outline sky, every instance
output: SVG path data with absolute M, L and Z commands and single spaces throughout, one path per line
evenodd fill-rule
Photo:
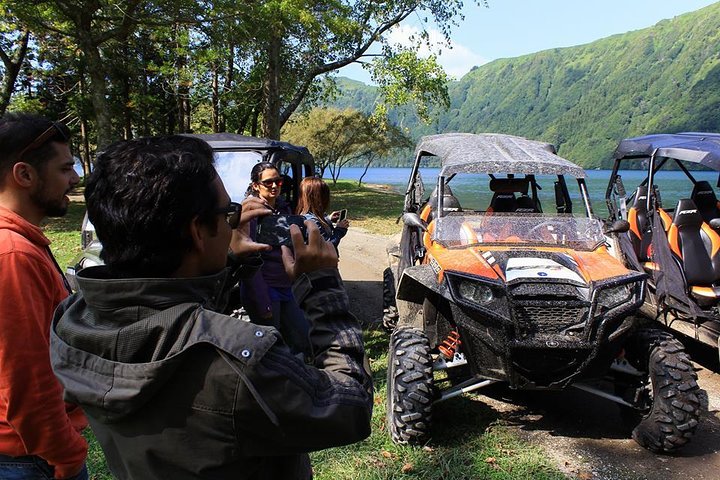
M 474 67 L 499 58 L 510 58 L 554 48 L 580 45 L 613 35 L 649 27 L 662 20 L 702 8 L 716 2 L 711 0 L 488 0 L 488 7 L 479 6 L 472 0 L 465 0 L 464 14 L 465 18 L 453 31 L 451 38 L 453 49 L 443 48 L 438 60 L 452 78 L 459 79 Z M 402 43 L 420 23 L 419 16 L 411 16 L 389 34 L 395 42 Z M 338 74 L 370 84 L 369 75 L 358 65 L 354 64 L 339 70 Z M 441 41 L 442 37 L 437 30 L 430 30 L 431 38 Z

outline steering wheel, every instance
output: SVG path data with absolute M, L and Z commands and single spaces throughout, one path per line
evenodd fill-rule
M 549 233 L 559 234 L 567 229 L 568 225 L 564 222 L 557 220 L 548 220 L 537 225 L 533 227 L 527 232 L 526 236 L 529 238 L 536 238 L 544 241 L 547 237 L 541 237 L 540 233 L 541 229 L 545 229 Z M 555 228 L 548 228 L 550 227 L 557 227 Z

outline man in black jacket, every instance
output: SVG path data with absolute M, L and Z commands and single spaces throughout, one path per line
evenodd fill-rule
M 51 331 L 51 354 L 54 370 L 66 390 L 66 399 L 82 406 L 105 453 L 111 471 L 118 479 L 301 479 L 313 477 L 306 452 L 359 441 L 369 435 L 372 404 L 372 384 L 357 321 L 348 310 L 348 299 L 337 271 L 337 256 L 332 245 L 323 241 L 317 228 L 309 221 L 307 246 L 296 226 L 292 229 L 294 256 L 286 246 L 283 255 L 287 271 L 294 280 L 294 293 L 312 324 L 310 339 L 314 354 L 312 365 L 292 354 L 275 328 L 255 325 L 220 313 L 227 308 L 228 289 L 246 272 L 252 271 L 253 254 L 266 247 L 249 241 L 243 229 L 250 218 L 269 212 L 256 202 L 245 203 L 241 217 L 239 205 L 232 202 L 214 168 L 212 150 L 204 141 L 182 135 L 124 141 L 107 148 L 98 158 L 85 190 L 88 214 L 103 245 L 102 258 L 106 265 L 84 269 L 77 276 L 80 291 L 58 308 Z

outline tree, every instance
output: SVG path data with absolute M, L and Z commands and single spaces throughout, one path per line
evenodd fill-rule
M 428 104 L 447 105 L 446 76 L 433 57 L 420 59 L 416 49 L 428 36 L 418 34 L 413 47 L 390 45 L 385 38 L 388 30 L 414 13 L 421 13 L 447 36 L 459 15 L 464 0 L 390 0 L 380 3 L 375 0 L 263 0 L 239 2 L 235 0 L 39 0 L 0 0 L 6 19 L 18 19 L 4 36 L 0 35 L 0 47 L 7 51 L 9 39 L 20 39 L 26 30 L 34 40 L 26 48 L 37 53 L 33 60 L 23 62 L 28 71 L 28 97 L 32 90 L 59 95 L 39 98 L 41 113 L 78 118 L 87 154 L 115 140 L 134 136 L 181 132 L 232 131 L 279 138 L 281 128 L 294 113 L 303 113 L 328 97 L 334 84 L 332 73 L 351 62 L 362 61 L 380 87 L 381 97 L 376 110 L 376 122 L 380 125 L 387 109 L 405 103 L 413 104 L 421 118 L 426 118 Z M 366 62 L 366 53 L 374 45 L 381 45 L 382 55 Z M 45 100 L 52 97 L 53 109 L 45 109 Z M 63 50 L 52 51 L 54 42 L 63 46 Z M 41 58 L 45 50 L 52 54 Z
M 384 122 L 379 124 L 366 114 L 352 109 L 341 110 L 328 108 L 316 108 L 303 115 L 298 115 L 284 126 L 283 137 L 293 143 L 305 145 L 313 152 L 320 177 L 324 176 L 326 170 L 330 172 L 333 183 L 336 183 L 343 166 L 353 163 L 364 165 L 366 171 L 374 160 L 390 154 L 394 149 L 412 147 L 411 140 L 397 127 Z
M 382 45 L 381 61 L 363 63 L 372 72 L 374 80 L 384 87 L 382 91 L 391 104 L 400 100 L 399 91 L 408 88 L 412 93 L 403 97 L 424 111 L 424 101 L 440 101 L 447 106 L 446 78 L 437 67 L 436 59 L 419 59 L 416 48 L 405 48 L 387 43 L 384 34 L 412 14 L 422 12 L 425 17 L 431 19 L 448 39 L 463 6 L 463 0 L 389 0 L 381 3 L 371 0 L 339 0 L 319 2 L 294 1 L 291 8 L 284 0 L 271 0 L 263 2 L 262 19 L 273 27 L 257 40 L 264 48 L 266 65 L 264 80 L 263 134 L 271 138 L 279 138 L 280 129 L 312 91 L 318 78 L 361 59 L 376 42 Z M 425 32 L 412 40 L 418 45 L 429 40 Z M 407 80 L 403 75 L 409 72 L 413 75 Z M 430 80 L 418 82 L 423 76 Z
M 137 22 L 137 18 L 150 12 L 140 12 L 141 0 L 129 0 L 109 2 L 98 0 L 53 0 L 36 2 L 7 2 L 11 13 L 32 30 L 41 33 L 53 32 L 73 40 L 83 55 L 87 73 L 90 79 L 89 92 L 94 112 L 97 136 L 97 144 L 100 148 L 110 143 L 113 138 L 110 111 L 107 100 L 108 92 L 107 80 L 109 76 L 103 56 L 102 47 L 111 40 L 125 42 Z
M 30 31 L 26 28 L 18 28 L 14 21 L 9 17 L 4 4 L 0 4 L 3 12 L 3 20 L 0 20 L 0 56 L 3 66 L 2 86 L 0 92 L 0 115 L 3 115 L 6 111 L 12 95 L 15 90 L 15 85 L 22 66 L 26 59 L 30 36 Z

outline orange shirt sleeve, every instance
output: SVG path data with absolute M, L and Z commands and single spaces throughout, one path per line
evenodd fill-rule
M 55 306 L 63 296 L 55 269 L 50 267 L 46 261 L 33 252 L 23 253 L 14 252 L 0 256 L 0 277 L 2 281 L 0 302 L 0 414 L 21 441 L 27 455 L 37 455 L 55 467 L 55 474 L 58 479 L 76 474 L 84 463 L 87 452 L 87 443 L 77 430 L 73 427 L 66 411 L 62 387 L 54 375 L 50 364 L 49 347 L 50 324 Z

